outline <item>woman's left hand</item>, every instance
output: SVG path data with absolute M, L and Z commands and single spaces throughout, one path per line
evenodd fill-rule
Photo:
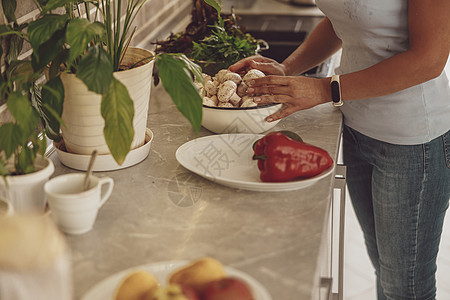
M 271 75 L 251 80 L 247 91 L 247 95 L 255 97 L 255 101 L 258 105 L 274 103 L 283 103 L 283 109 L 267 117 L 266 121 L 271 122 L 288 116 L 297 111 L 311 108 L 317 105 L 331 101 L 331 94 L 329 86 L 329 78 L 318 79 L 301 76 L 280 76 Z

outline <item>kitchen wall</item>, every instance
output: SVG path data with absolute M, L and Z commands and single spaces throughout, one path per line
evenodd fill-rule
M 133 45 L 151 49 L 153 48 L 152 42 L 166 38 L 171 32 L 182 31 L 189 22 L 192 2 L 184 0 L 147 0 L 141 10 L 135 21 L 135 25 L 137 29 L 132 42 Z M 33 0 L 18 0 L 17 3 L 16 15 L 19 23 L 32 21 L 38 16 L 39 12 L 34 4 Z M 5 24 L 6 21 L 0 6 L 1 17 L 0 24 Z M 25 47 L 24 55 L 29 55 L 29 47 Z

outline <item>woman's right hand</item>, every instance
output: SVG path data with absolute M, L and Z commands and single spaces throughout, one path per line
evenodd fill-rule
M 278 75 L 282 76 L 286 75 L 286 66 L 283 65 L 272 59 L 259 55 L 255 55 L 243 59 L 230 66 L 228 69 L 233 72 L 241 74 L 247 73 L 246 72 L 251 69 L 257 69 L 261 71 L 266 75 Z

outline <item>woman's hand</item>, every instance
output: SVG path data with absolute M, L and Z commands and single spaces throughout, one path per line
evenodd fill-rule
M 285 117 L 297 111 L 307 109 L 323 103 L 331 102 L 331 92 L 329 86 L 330 78 L 324 78 L 320 79 L 301 76 L 275 76 L 271 75 L 251 80 L 247 92 L 248 96 L 254 96 L 256 104 L 283 103 L 283 108 L 279 111 L 266 118 L 266 121 L 271 122 Z
M 232 65 L 228 68 L 230 71 L 241 74 L 247 73 L 246 72 L 251 69 L 257 69 L 261 71 L 267 75 L 287 75 L 285 66 L 272 59 L 264 57 L 259 55 L 248 57 L 241 60 Z

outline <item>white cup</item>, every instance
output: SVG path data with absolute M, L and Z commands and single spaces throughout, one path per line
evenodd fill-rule
M 85 174 L 81 173 L 73 173 L 55 177 L 47 182 L 44 187 L 45 192 L 52 215 L 55 221 L 63 232 L 70 234 L 84 234 L 92 229 L 96 219 L 98 211 L 109 198 L 113 190 L 114 182 L 112 178 L 91 176 L 89 187 L 85 192 L 83 189 Z M 102 185 L 106 185 L 106 190 L 102 191 Z

